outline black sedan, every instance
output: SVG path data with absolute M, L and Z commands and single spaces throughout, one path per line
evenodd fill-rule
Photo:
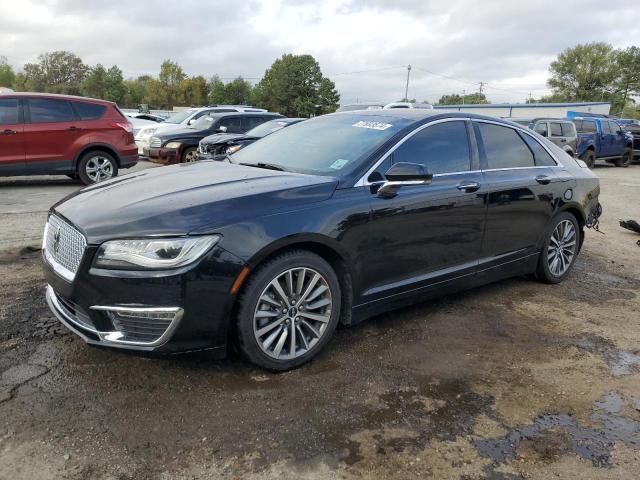
M 200 141 L 198 149 L 198 160 L 210 160 L 227 154 L 231 154 L 252 143 L 274 132 L 305 120 L 304 118 L 281 118 L 266 122 L 250 130 L 244 134 L 223 133 L 219 133 L 206 137 Z
M 584 229 L 597 223 L 600 212 L 598 179 L 585 165 L 531 130 L 506 121 L 470 114 L 408 109 L 402 110 L 345 112 L 318 117 L 292 126 L 252 144 L 229 157 L 230 162 L 205 161 L 142 171 L 85 188 L 52 207 L 44 233 L 43 252 L 48 304 L 58 318 L 85 341 L 100 346 L 170 353 L 203 349 L 224 354 L 231 338 L 250 361 L 270 370 L 286 370 L 307 362 L 327 345 L 338 323 L 353 325 L 366 318 L 394 308 L 512 276 L 532 274 L 545 283 L 558 283 L 568 277 L 584 239 Z
M 200 117 L 194 124 L 176 129 L 164 130 L 150 139 L 150 147 L 143 152 L 151 161 L 164 164 L 187 163 L 197 160 L 198 143 L 204 138 L 216 133 L 242 134 L 255 127 L 273 119 L 284 118 L 281 114 L 266 112 L 255 113 L 245 112 L 235 112 L 231 113 L 214 113 Z

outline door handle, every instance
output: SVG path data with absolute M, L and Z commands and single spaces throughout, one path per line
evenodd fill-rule
M 17 133 L 17 131 L 9 129 L 4 129 L 6 130 L 0 131 L 0 134 L 5 135 L 12 135 Z
M 561 142 L 565 143 L 567 140 L 563 138 L 564 139 L 560 139 Z
M 550 183 L 551 182 L 551 178 L 549 176 L 545 175 L 539 175 L 535 177 L 535 179 L 539 184 L 546 185 Z
M 477 182 L 468 181 L 466 182 L 461 182 L 461 183 L 457 185 L 457 189 L 464 192 L 469 193 L 475 192 L 480 189 L 480 184 Z
M 72 131 L 77 131 L 82 129 L 79 127 L 73 126 L 69 126 L 67 130 Z

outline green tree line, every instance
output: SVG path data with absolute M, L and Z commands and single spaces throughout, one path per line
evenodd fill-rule
M 226 83 L 217 74 L 207 80 L 203 75 L 188 76 L 177 62 L 169 60 L 163 61 L 157 76 L 143 75 L 136 78 L 124 78 L 122 70 L 116 65 L 107 68 L 100 64 L 88 66 L 75 53 L 64 51 L 41 53 L 36 62 L 25 64 L 21 72 L 16 73 L 4 57 L 0 57 L 0 86 L 10 87 L 16 91 L 28 91 L 79 95 L 112 101 L 124 108 L 136 108 L 141 104 L 148 104 L 153 108 L 170 110 L 175 106 L 201 106 L 211 104 L 249 104 L 279 112 L 286 115 L 306 117 L 315 114 L 331 113 L 337 109 L 340 98 L 333 82 L 322 74 L 319 64 L 311 55 L 298 55 L 286 54 L 275 61 L 255 86 L 240 76 Z

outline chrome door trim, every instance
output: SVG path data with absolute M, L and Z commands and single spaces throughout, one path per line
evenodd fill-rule
M 492 124 L 516 130 L 527 135 L 543 147 L 546 152 L 551 156 L 556 165 L 523 167 L 515 167 L 491 169 L 484 169 L 444 173 L 440 174 L 433 174 L 433 178 L 447 176 L 468 174 L 485 172 L 530 169 L 555 168 L 565 168 L 550 149 L 536 138 L 532 131 L 519 126 L 507 125 L 503 123 L 485 119 L 478 119 L 467 117 L 456 117 L 436 120 L 420 126 L 408 134 L 400 140 L 381 157 L 374 164 L 353 186 L 356 187 L 368 186 L 373 184 L 384 183 L 382 182 L 368 182 L 367 179 L 371 173 L 393 153 L 401 145 L 414 135 L 424 129 L 436 124 L 454 121 L 466 121 L 486 123 Z

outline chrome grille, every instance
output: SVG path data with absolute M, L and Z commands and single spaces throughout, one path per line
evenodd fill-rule
M 156 311 L 135 311 L 120 310 L 116 311 L 109 311 L 108 314 L 115 329 L 125 335 L 119 340 L 143 342 L 150 343 L 158 340 L 167 330 L 170 326 L 176 315 L 175 311 L 158 312 Z
M 86 240 L 82 233 L 65 221 L 55 215 L 51 215 L 48 220 L 45 230 L 44 246 L 45 256 L 57 272 L 62 276 L 68 280 L 73 280 L 81 262 L 86 246 Z
M 160 138 L 156 137 L 152 137 L 150 143 L 150 147 L 157 148 L 161 147 L 162 146 L 162 142 Z

